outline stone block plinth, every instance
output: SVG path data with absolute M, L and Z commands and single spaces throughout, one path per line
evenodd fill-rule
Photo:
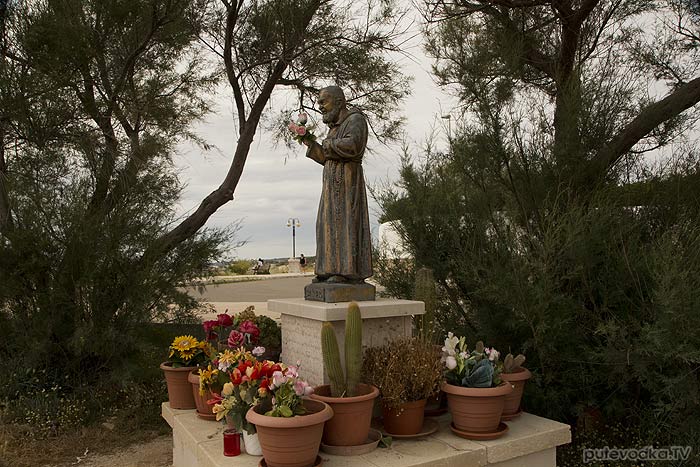
M 556 447 L 571 442 L 570 426 L 524 412 L 520 417 L 508 422 L 509 430 L 499 439 L 488 441 L 472 441 L 457 437 L 449 429 L 451 418 L 449 413 L 438 418 L 439 430 L 434 434 L 418 439 L 395 439 L 390 449 L 380 448 L 366 454 L 348 457 L 340 457 L 320 452 L 324 467 L 556 467 Z M 173 429 L 173 467 L 258 467 L 261 458 L 243 453 L 236 457 L 223 457 L 223 424 L 199 419 L 193 410 L 174 410 L 165 402 L 162 406 L 162 416 Z
M 323 366 L 321 351 L 321 327 L 326 320 L 332 323 L 337 337 L 341 354 L 341 362 L 344 362 L 344 328 L 348 302 L 329 303 L 296 299 L 268 300 L 268 310 L 281 314 L 282 342 L 282 361 L 288 364 L 295 364 L 301 361 L 301 373 L 311 385 L 328 384 L 328 379 Z M 363 348 L 380 346 L 398 337 L 408 337 L 412 335 L 412 316 L 425 313 L 424 303 L 417 301 L 387 299 L 383 300 L 357 302 L 360 308 L 363 320 Z

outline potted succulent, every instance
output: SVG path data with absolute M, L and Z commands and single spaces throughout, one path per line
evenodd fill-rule
M 521 401 L 525 385 L 532 375 L 530 371 L 522 366 L 525 361 L 525 356 L 520 354 L 515 357 L 509 353 L 505 358 L 500 366 L 501 370 L 501 379 L 506 382 L 511 384 L 513 390 L 506 398 L 503 413 L 501 419 L 503 421 L 511 420 L 519 416 L 521 412 Z
M 333 415 L 332 409 L 326 403 L 303 397 L 312 393 L 312 388 L 298 376 L 296 367 L 291 366 L 273 372 L 270 384 L 267 389 L 271 396 L 247 411 L 246 420 L 256 426 L 265 463 L 269 467 L 308 467 L 316 464 L 324 425 Z
M 382 397 L 383 413 L 383 421 L 386 432 L 391 435 L 414 435 L 422 431 L 424 419 L 424 409 L 427 398 L 434 394 L 443 378 L 442 364 L 435 357 L 434 345 L 419 338 L 401 338 L 393 341 L 382 347 L 368 348 L 365 352 L 363 370 L 366 381 L 378 387 Z
M 242 348 L 235 351 L 229 350 L 220 353 L 216 361 L 218 375 L 225 375 L 225 381 L 219 394 L 215 393 L 209 401 L 217 420 L 224 421 L 243 435 L 246 452 L 251 455 L 262 455 L 255 425 L 247 421 L 246 416 L 249 409 L 270 397 L 269 387 L 274 374 L 287 369 L 281 364 L 270 361 L 259 361 L 253 353 Z M 296 369 L 289 372 L 295 374 Z
M 512 392 L 511 384 L 501 382 L 500 373 L 496 365 L 499 354 L 495 349 L 486 349 L 481 341 L 477 342 L 473 351 L 469 352 L 464 337 L 459 338 L 450 332 L 445 340 L 442 360 L 445 366 L 446 381 L 442 387 L 448 398 L 448 406 L 453 418 L 452 431 L 459 436 L 469 439 L 492 439 L 501 436 L 507 429 L 506 424 L 500 425 L 500 420 L 503 410 L 506 396 Z
M 366 444 L 369 435 L 374 401 L 379 395 L 379 390 L 374 386 L 360 383 L 362 368 L 362 322 L 361 313 L 357 303 L 352 302 L 348 308 L 345 324 L 345 373 L 341 364 L 338 344 L 332 324 L 328 322 L 323 323 L 321 335 L 323 363 L 331 384 L 314 387 L 312 398 L 326 403 L 331 406 L 334 416 L 326 425 L 323 435 L 323 443 L 330 446 L 356 446 Z
M 169 348 L 170 352 L 168 361 L 161 363 L 160 367 L 164 373 L 167 385 L 170 407 L 177 409 L 192 409 L 196 408 L 192 386 L 188 379 L 190 372 L 210 359 L 214 350 L 208 342 L 199 340 L 189 335 L 183 335 L 175 338 Z

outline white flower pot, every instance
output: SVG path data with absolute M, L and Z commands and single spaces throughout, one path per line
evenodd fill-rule
M 244 445 L 246 453 L 253 456 L 262 456 L 262 451 L 257 432 L 256 434 L 248 434 L 246 430 L 242 430 L 243 434 Z

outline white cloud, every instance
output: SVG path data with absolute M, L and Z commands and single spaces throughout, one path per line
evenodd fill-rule
M 286 223 L 289 217 L 300 218 L 302 226 L 297 229 L 296 254 L 315 255 L 315 222 L 321 188 L 322 166 L 304 157 L 305 147 L 299 146 L 290 151 L 283 146 L 275 147 L 269 134 L 259 129 L 250 151 L 242 177 L 234 195 L 234 200 L 221 207 L 205 224 L 210 227 L 223 227 L 240 218 L 243 224 L 237 239 L 249 239 L 248 243 L 237 251 L 237 256 L 245 258 L 292 256 L 292 234 Z M 186 185 L 178 211 L 183 216 L 196 208 L 204 197 L 220 185 L 228 170 L 237 138 L 230 95 L 226 88 L 222 87 L 214 114 L 197 126 L 197 133 L 219 149 L 205 154 L 190 145 L 182 144 L 175 162 L 181 173 L 181 179 Z M 417 62 L 402 58 L 403 72 L 414 77 L 413 93 L 406 101 L 402 111 L 407 120 L 406 131 L 410 143 L 417 144 L 425 140 L 440 115 L 448 112 L 452 100 L 436 86 L 429 72 L 431 62 L 416 45 L 411 51 Z M 374 151 L 366 155 L 363 164 L 367 185 L 372 185 L 397 178 L 399 162 L 399 151 L 397 147 L 388 148 L 375 141 L 369 141 Z M 373 234 L 377 233 L 376 207 L 370 198 L 370 218 Z

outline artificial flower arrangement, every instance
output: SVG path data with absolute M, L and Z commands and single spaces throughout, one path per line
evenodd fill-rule
M 227 328 L 233 326 L 233 318 L 226 311 L 222 314 L 218 314 L 216 320 L 212 320 L 204 321 L 203 324 L 204 331 L 206 335 L 206 339 L 210 342 L 214 342 L 218 343 L 221 342 L 221 337 L 225 335 Z
M 208 341 L 201 341 L 190 335 L 177 336 L 169 347 L 170 351 L 168 360 L 171 364 L 172 368 L 191 367 L 199 366 L 205 364 L 214 355 L 215 351 Z
M 255 347 L 252 351 L 248 352 L 243 348 L 235 349 L 226 349 L 218 354 L 206 368 L 200 368 L 199 372 L 200 380 L 200 386 L 199 390 L 201 395 L 205 394 L 208 389 L 213 393 L 221 393 L 223 388 L 226 383 L 231 381 L 231 374 L 240 361 L 259 358 L 266 350 L 262 347 Z
M 457 386 L 472 388 L 486 388 L 498 386 L 501 382 L 500 374 L 501 370 L 497 364 L 500 354 L 495 348 L 486 348 L 482 341 L 477 342 L 474 349 L 470 352 L 467 347 L 465 337 L 457 337 L 450 331 L 442 348 L 443 353 L 441 359 L 445 366 L 445 376 L 448 383 Z
M 306 125 L 308 121 L 308 114 L 304 112 L 300 112 L 298 116 L 296 121 L 291 121 L 288 125 L 288 129 L 292 134 L 292 138 L 302 145 L 305 141 L 316 141 L 316 136 L 311 132 L 315 128 L 312 126 L 307 127 Z
M 254 306 L 249 306 L 234 317 L 233 327 L 240 329 L 245 321 L 251 321 L 257 328 L 259 332 L 257 336 L 256 346 L 264 347 L 268 352 L 277 353 L 281 350 L 281 329 L 278 323 L 273 319 L 263 315 L 256 315 Z M 278 360 L 273 357 L 269 359 Z
M 218 362 L 220 371 L 226 372 L 230 378 L 223 386 L 221 393 L 209 401 L 218 420 L 229 418 L 239 432 L 243 430 L 250 434 L 255 433 L 255 426 L 246 420 L 246 414 L 250 408 L 262 403 L 270 403 L 270 409 L 264 415 L 279 417 L 290 417 L 304 413 L 304 408 L 301 402 L 303 396 L 309 396 L 313 391 L 307 383 L 299 378 L 296 367 L 270 361 L 258 361 L 253 353 L 242 349 L 223 356 Z

